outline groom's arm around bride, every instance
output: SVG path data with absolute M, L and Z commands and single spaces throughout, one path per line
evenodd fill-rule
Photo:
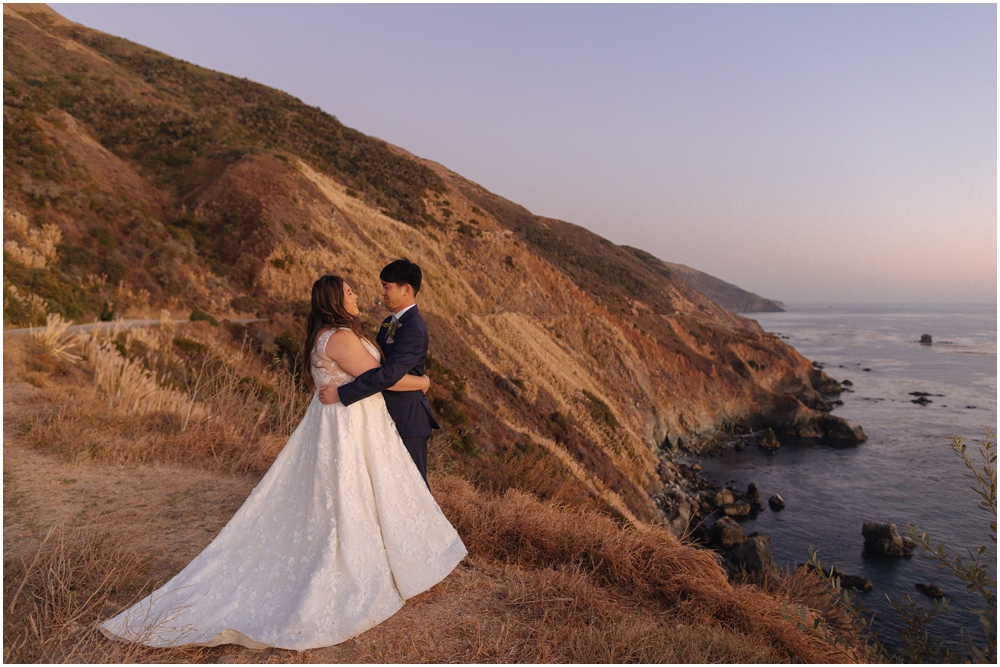
M 383 284 L 382 297 L 384 303 L 393 313 L 383 323 L 376 338 L 385 355 L 384 364 L 360 375 L 353 381 L 339 387 L 323 387 L 319 399 L 325 404 L 340 402 L 347 406 L 382 391 L 389 412 L 406 447 L 422 475 L 426 478 L 427 442 L 433 428 L 439 428 L 432 415 L 426 396 L 420 391 L 398 392 L 388 390 L 407 374 L 424 375 L 429 338 L 426 327 L 415 300 L 422 278 L 419 266 L 404 259 L 395 261 L 384 268 L 380 275 Z

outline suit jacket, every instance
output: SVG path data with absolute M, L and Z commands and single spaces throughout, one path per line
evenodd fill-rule
M 399 325 L 392 342 L 386 341 L 391 315 L 384 320 L 375 339 L 385 354 L 385 361 L 383 365 L 365 372 L 352 381 L 338 388 L 339 400 L 346 406 L 382 391 L 390 415 L 393 419 L 402 438 L 426 437 L 430 435 L 432 429 L 440 428 L 433 416 L 426 396 L 420 391 L 399 392 L 387 390 L 408 373 L 420 376 L 425 374 L 426 355 L 428 347 L 428 335 L 425 323 L 419 313 L 418 307 L 414 306 L 400 316 Z

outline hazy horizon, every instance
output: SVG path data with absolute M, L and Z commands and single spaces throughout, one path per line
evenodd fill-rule
M 794 303 L 996 303 L 997 237 L 996 5 L 555 5 L 51 5 L 65 17 L 200 65 L 279 88 L 336 116 L 347 125 L 439 163 L 538 214 L 577 223 L 619 244 L 640 247 L 667 261 L 682 263 L 765 297 Z

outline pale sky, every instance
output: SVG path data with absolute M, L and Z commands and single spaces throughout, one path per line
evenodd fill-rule
M 794 302 L 997 302 L 997 5 L 80 5 L 52 4 L 65 17 L 199 65 L 276 87 L 336 116 L 345 124 L 439 163 L 536 213 L 577 223 L 615 242 L 642 248 L 665 260 L 683 263 L 770 298 Z

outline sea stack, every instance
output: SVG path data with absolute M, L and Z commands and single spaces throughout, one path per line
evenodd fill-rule
M 912 546 L 907 544 L 899 534 L 896 524 L 881 522 L 864 522 L 862 529 L 865 544 L 864 548 L 865 554 L 884 556 L 907 557 L 912 556 Z
M 923 345 L 930 345 L 933 343 L 931 334 L 924 333 L 921 337 L 919 342 Z

